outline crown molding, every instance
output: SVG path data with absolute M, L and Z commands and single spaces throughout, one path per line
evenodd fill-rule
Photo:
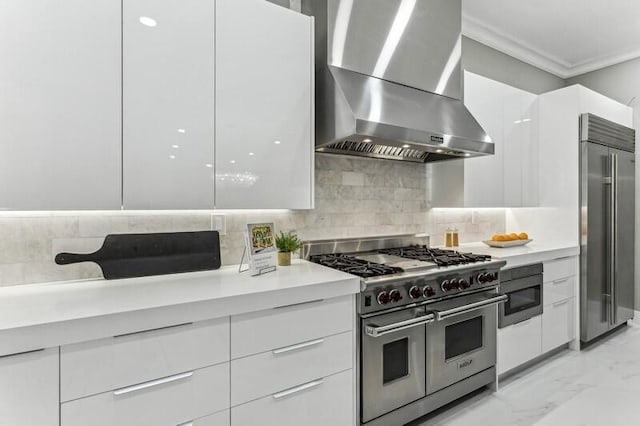
M 525 42 L 501 31 L 490 27 L 484 23 L 463 13 L 462 33 L 466 36 L 524 62 L 562 78 L 566 79 L 623 62 L 629 60 L 640 57 L 640 49 L 617 52 L 575 64 L 562 59 L 540 50 Z

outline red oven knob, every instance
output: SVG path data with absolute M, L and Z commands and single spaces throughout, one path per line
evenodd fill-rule
M 402 297 L 400 293 L 397 289 L 394 289 L 389 292 L 389 298 L 392 300 L 390 301 L 395 303 L 398 302 L 402 299 Z
M 460 281 L 457 279 L 452 279 L 450 282 L 450 288 L 453 289 L 459 289 L 461 288 Z
M 423 294 L 419 287 L 415 286 L 412 286 L 409 290 L 409 294 L 410 298 L 415 299 L 421 298 Z
M 423 295 L 426 297 L 432 297 L 436 295 L 436 291 L 431 287 L 429 286 L 427 286 L 423 288 Z
M 488 282 L 488 278 L 486 273 L 479 273 L 477 277 L 477 281 L 482 284 Z
M 459 280 L 459 287 L 462 289 L 468 289 L 470 286 L 469 282 L 465 279 L 463 278 Z
M 387 304 L 390 300 L 389 295 L 386 291 L 381 291 L 377 296 L 377 300 L 378 304 L 383 305 Z
M 449 280 L 445 280 L 441 283 L 441 287 L 444 293 L 445 292 L 449 291 L 452 289 L 451 284 Z

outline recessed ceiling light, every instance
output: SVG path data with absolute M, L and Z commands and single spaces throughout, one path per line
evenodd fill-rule
M 281 144 L 281 141 L 277 140 L 273 142 L 275 143 L 274 144 L 278 145 Z
M 468 157 L 472 155 L 470 153 L 466 153 L 465 152 L 464 156 Z
M 139 18 L 139 22 L 144 25 L 148 27 L 156 27 L 157 25 L 157 21 L 152 18 L 144 16 L 142 16 Z
M 250 156 L 254 156 L 255 154 L 253 152 L 249 152 L 248 156 L 249 155 Z
M 526 118 L 521 121 L 523 122 L 527 122 L 531 121 L 531 118 Z
M 232 164 L 235 164 L 237 162 L 234 160 L 230 160 L 231 165 Z
M 367 139 L 363 139 L 364 144 L 365 143 L 369 143 L 373 141 L 369 138 L 365 138 Z
M 214 166 L 210 163 L 208 163 L 204 165 L 208 168 L 212 168 Z
M 169 158 L 173 160 L 174 159 L 177 157 L 174 155 L 170 155 Z
M 177 132 L 183 134 L 186 133 L 186 129 L 180 128 L 176 130 L 179 131 Z
M 171 146 L 173 149 L 178 149 L 179 147 L 179 145 L 175 144 Z

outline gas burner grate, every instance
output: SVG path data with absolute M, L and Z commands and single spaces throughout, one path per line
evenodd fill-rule
M 386 249 L 382 249 L 378 251 L 379 253 L 397 256 L 410 259 L 423 261 L 432 262 L 439 266 L 450 266 L 474 263 L 491 260 L 491 256 L 487 255 L 480 255 L 469 253 L 463 253 L 452 250 L 440 249 L 432 249 L 426 246 L 415 245 L 406 247 Z
M 340 254 L 334 254 L 314 255 L 310 256 L 309 260 L 315 263 L 365 278 L 387 275 L 403 272 L 402 268 L 388 266 L 355 258 L 355 257 L 339 253 Z

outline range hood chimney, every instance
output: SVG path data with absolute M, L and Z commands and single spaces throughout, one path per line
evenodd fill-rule
M 302 12 L 315 17 L 316 93 L 316 151 L 322 152 L 418 162 L 427 162 L 494 154 L 494 144 L 460 100 L 462 91 L 461 52 L 461 0 L 302 0 Z

